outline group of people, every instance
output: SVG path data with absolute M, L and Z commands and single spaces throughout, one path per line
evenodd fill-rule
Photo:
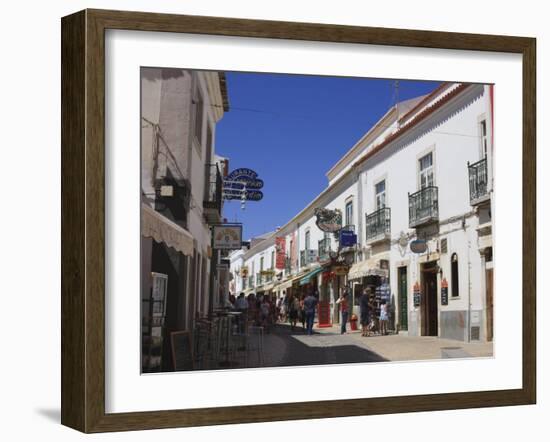
M 268 333 L 271 325 L 275 322 L 274 319 L 276 315 L 275 305 L 271 301 L 268 296 L 256 295 L 252 293 L 245 297 L 245 293 L 240 293 L 238 297 L 230 295 L 228 299 L 228 307 L 240 313 L 239 327 L 241 332 L 244 332 L 246 324 L 250 322 L 258 326 L 263 326 Z
M 318 302 L 318 298 L 314 292 L 310 291 L 307 295 L 287 295 L 284 291 L 282 296 L 277 300 L 276 307 L 278 321 L 284 323 L 288 320 L 291 326 L 291 330 L 294 331 L 297 325 L 298 321 L 302 323 L 302 330 L 306 331 L 308 335 L 313 334 L 313 329 L 316 307 Z
M 384 300 L 378 303 L 374 294 L 368 289 L 364 289 L 359 299 L 360 313 L 360 320 L 362 336 L 368 336 L 377 332 L 381 335 L 388 335 L 388 304 Z M 347 333 L 346 327 L 349 315 L 349 305 L 348 301 L 349 295 L 349 288 L 344 288 L 341 293 L 339 298 L 336 302 L 339 306 L 341 316 L 340 333 L 343 334 Z
M 250 322 L 256 325 L 262 326 L 269 332 L 270 327 L 277 322 L 282 323 L 289 322 L 293 332 L 300 321 L 303 330 L 309 335 L 313 334 L 313 327 L 318 299 L 315 292 L 309 291 L 307 295 L 289 295 L 284 292 L 282 296 L 275 301 L 271 300 L 269 296 L 255 295 L 251 293 L 246 298 L 244 293 L 240 293 L 238 297 L 230 295 L 228 299 L 229 307 L 241 313 L 239 324 L 240 329 L 243 333 L 245 325 Z M 383 335 L 388 334 L 388 323 L 389 315 L 387 302 L 383 300 L 378 303 L 374 294 L 367 288 L 362 291 L 359 301 L 360 311 L 360 320 L 362 336 L 369 336 L 375 333 Z M 347 287 L 342 290 L 336 303 L 339 307 L 340 313 L 340 334 L 346 334 L 350 311 L 349 298 L 350 291 Z
M 252 323 L 255 325 L 262 326 L 269 332 L 270 327 L 277 322 L 284 323 L 289 322 L 293 331 L 294 331 L 299 321 L 302 326 L 302 330 L 309 334 L 313 334 L 313 326 L 318 298 L 312 290 L 308 295 L 289 295 L 285 292 L 276 301 L 272 301 L 269 296 L 257 295 L 252 293 L 247 296 L 241 292 L 238 297 L 231 295 L 228 298 L 226 307 L 241 313 L 239 323 L 240 331 L 244 333 L 244 328 L 247 323 Z

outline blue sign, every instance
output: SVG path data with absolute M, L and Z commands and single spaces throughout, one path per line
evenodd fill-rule
M 245 188 L 248 189 L 253 189 L 257 190 L 262 188 L 264 184 L 263 180 L 258 178 L 258 174 L 254 171 L 250 169 L 246 168 L 240 168 L 236 169 L 226 176 L 224 180 L 224 188 L 229 189 L 241 190 Z
M 224 198 L 227 200 L 238 200 L 243 199 L 243 191 L 234 189 L 224 189 Z M 263 197 L 263 192 L 256 190 L 245 190 L 244 193 L 244 199 L 251 201 L 260 201 Z
M 353 246 L 357 244 L 357 236 L 353 231 L 345 230 L 340 230 L 339 238 L 340 246 L 341 247 L 349 247 Z

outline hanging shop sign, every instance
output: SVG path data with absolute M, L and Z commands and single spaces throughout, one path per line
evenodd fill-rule
M 349 230 L 340 230 L 339 233 L 339 241 L 340 247 L 352 247 L 357 244 L 357 236 L 353 231 Z
M 448 305 L 448 283 L 445 277 L 444 277 L 441 283 L 441 304 L 444 305 Z
M 276 268 L 280 270 L 281 270 L 285 269 L 286 259 L 285 261 L 286 256 L 285 252 L 286 246 L 286 241 L 285 237 L 276 237 L 275 239 L 276 257 Z
M 427 244 L 426 240 L 419 239 L 411 241 L 410 246 L 410 250 L 414 253 L 419 254 L 424 253 L 427 249 Z
M 234 250 L 241 249 L 242 237 L 242 224 L 221 224 L 212 226 L 212 232 L 213 238 L 212 240 L 214 249 L 223 250 Z
M 349 267 L 347 266 L 342 265 L 340 266 L 335 266 L 333 270 L 333 273 L 338 276 L 340 276 L 347 275 L 349 271 Z
M 273 276 L 275 273 L 276 272 L 272 269 L 269 269 L 265 270 L 261 270 L 260 273 L 261 276 Z
M 341 229 L 342 225 L 342 212 L 338 209 L 333 210 L 322 208 L 316 208 L 314 212 L 316 219 L 316 224 L 318 228 L 322 231 L 327 232 L 337 232 Z
M 413 302 L 415 307 L 419 307 L 421 304 L 421 295 L 420 286 L 418 282 L 419 281 L 415 282 L 413 290 Z
M 243 278 L 247 278 L 248 276 L 249 271 L 248 267 L 242 267 L 241 270 L 241 277 Z
M 263 198 L 263 193 L 259 189 L 263 188 L 264 182 L 258 178 L 258 174 L 253 170 L 246 168 L 240 168 L 234 170 L 224 178 L 223 190 L 224 198 L 228 200 L 236 199 L 241 200 L 258 201 Z

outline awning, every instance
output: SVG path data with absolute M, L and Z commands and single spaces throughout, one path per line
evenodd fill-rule
M 171 247 L 187 256 L 193 256 L 193 236 L 187 231 L 146 204 L 141 204 L 141 234 L 145 237 L 151 237 L 157 242 L 164 242 L 167 246 Z
M 300 279 L 303 275 L 297 275 L 283 282 L 277 286 L 277 290 L 282 290 L 290 288 L 296 280 Z
M 311 278 L 319 273 L 323 270 L 323 267 L 318 267 L 313 270 L 300 279 L 300 283 L 301 287 L 303 285 L 309 284 L 311 280 Z
M 373 276 L 388 277 L 388 271 L 377 266 L 370 260 L 366 260 L 353 264 L 349 271 L 348 276 L 348 280 L 360 279 L 360 278 L 368 276 Z
M 273 289 L 274 285 L 274 284 L 272 281 L 271 283 L 265 284 L 260 291 L 269 291 Z

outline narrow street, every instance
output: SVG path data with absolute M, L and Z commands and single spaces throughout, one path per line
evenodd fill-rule
M 351 339 L 346 335 L 341 335 L 335 331 L 316 331 L 314 335 L 308 336 L 302 329 L 301 324 L 293 331 L 289 324 L 278 324 L 273 326 L 270 332 L 264 335 L 264 367 L 283 366 L 319 365 L 341 363 L 377 362 L 386 361 L 382 357 Z M 249 362 L 250 367 L 260 365 L 254 362 L 254 355 L 251 355 Z
M 271 328 L 270 332 L 264 335 L 263 344 L 263 364 L 260 355 L 258 342 L 251 341 L 252 350 L 248 351 L 248 358 L 246 364 L 241 351 L 240 367 L 274 367 L 379 362 L 444 359 L 456 358 L 493 357 L 492 343 L 469 343 L 432 337 L 414 337 L 403 335 L 395 335 L 362 337 L 360 331 L 349 331 L 345 335 L 341 335 L 337 326 L 315 330 L 315 335 L 307 336 L 300 325 L 292 330 L 289 324 L 277 324 Z

